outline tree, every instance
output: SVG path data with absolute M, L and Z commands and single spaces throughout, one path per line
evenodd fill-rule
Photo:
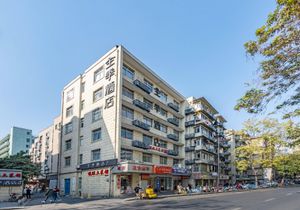
M 276 110 L 288 110 L 283 117 L 286 118 L 298 116 L 300 115 L 300 110 L 299 106 L 300 102 L 300 0 L 277 0 L 277 8 L 269 15 L 265 24 L 256 30 L 256 41 L 249 41 L 244 45 L 247 53 L 252 57 L 259 56 L 262 60 L 259 66 L 259 79 L 258 84 L 255 84 L 239 99 L 235 108 L 237 110 L 245 109 L 248 113 L 258 113 L 266 109 L 267 104 L 271 101 L 274 101 L 276 105 Z M 281 99 L 279 103 L 277 99 Z
M 30 156 L 25 154 L 23 151 L 15 155 L 10 156 L 6 158 L 0 159 L 0 168 L 13 169 L 17 169 L 22 170 L 23 179 L 25 182 L 29 180 L 29 179 L 40 175 L 40 170 L 41 168 L 40 164 L 33 163 L 30 158 Z
M 275 158 L 275 167 L 278 173 L 284 178 L 288 176 L 293 177 L 300 174 L 300 153 L 293 153 L 291 154 L 286 154 L 280 155 Z
M 258 172 L 264 168 L 270 168 L 272 173 L 271 180 L 274 176 L 275 162 L 275 158 L 279 153 L 282 148 L 286 145 L 285 137 L 284 126 L 274 119 L 265 119 L 260 121 L 254 120 L 249 120 L 244 123 L 244 129 L 240 132 L 242 137 L 246 142 L 246 144 L 237 148 L 236 151 L 236 156 L 237 158 L 236 165 L 239 171 L 245 171 L 248 169 L 252 170 L 255 177 L 256 185 L 258 182 L 257 178 Z

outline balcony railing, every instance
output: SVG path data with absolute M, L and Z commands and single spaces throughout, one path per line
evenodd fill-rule
M 177 112 L 179 112 L 179 106 L 171 102 L 167 104 L 170 108 Z
M 145 103 L 140 101 L 141 100 L 136 99 L 134 101 L 133 99 L 133 104 L 138 107 L 148 112 L 150 112 L 150 108 L 151 109 L 148 104 Z
M 185 152 L 190 152 L 195 151 L 195 147 L 193 146 L 189 146 L 191 147 L 185 147 Z
M 133 140 L 135 141 L 132 141 L 132 146 L 135 147 L 143 149 L 147 149 L 150 147 L 143 142 L 137 140 Z
M 195 163 L 195 160 L 185 160 L 185 165 L 191 165 Z
M 192 134 L 185 134 L 185 140 L 187 140 L 191 139 L 195 137 L 195 133 L 190 133 Z
M 179 126 L 179 120 L 175 118 L 168 118 L 167 121 L 172 124 L 176 126 Z
M 152 92 L 152 88 L 148 86 L 139 80 L 137 79 L 132 82 L 138 87 L 144 91 L 149 94 Z
M 195 122 L 196 121 L 193 120 L 185 122 L 185 127 L 194 126 L 195 124 Z
M 178 151 L 172 150 L 168 150 L 167 154 L 174 156 L 178 156 L 179 155 Z
M 179 141 L 179 137 L 175 134 L 168 134 L 167 137 L 168 138 L 175 141 Z
M 192 108 L 188 108 L 186 109 L 185 110 L 185 115 L 194 114 L 195 112 L 196 111 Z
M 147 124 L 141 121 L 137 120 L 133 120 L 132 123 L 134 125 L 137 127 L 141 128 L 148 131 L 150 130 L 150 125 Z
M 212 148 L 208 148 L 204 146 L 199 146 L 201 145 L 197 146 L 196 146 L 195 150 L 204 150 L 208 152 L 216 154 L 216 150 Z

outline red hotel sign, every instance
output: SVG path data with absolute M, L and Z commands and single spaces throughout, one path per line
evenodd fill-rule
M 164 166 L 154 166 L 154 173 L 159 174 L 172 174 L 172 167 Z

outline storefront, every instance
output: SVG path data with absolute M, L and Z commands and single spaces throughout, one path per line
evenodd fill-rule
M 173 190 L 176 190 L 177 185 L 180 184 L 184 186 L 187 186 L 188 184 L 192 184 L 194 183 L 189 183 L 189 179 L 191 175 L 191 170 L 186 168 L 180 167 L 174 167 L 172 168 L 173 182 Z
M 192 175 L 192 179 L 194 179 L 195 185 L 196 186 L 209 186 L 211 187 L 216 185 L 217 180 L 217 176 L 207 175 L 209 174 L 197 173 L 193 173 Z
M 22 183 L 23 185 L 22 178 L 22 172 L 21 170 L 7 169 L 0 169 L 0 201 L 5 201 L 9 199 L 11 193 L 15 193 L 19 195 L 22 194 Z
M 149 185 L 153 185 L 154 183 L 152 179 L 151 180 L 151 175 L 153 172 L 153 167 L 152 165 L 140 164 L 139 164 L 127 162 L 123 163 L 120 163 L 118 166 L 114 167 L 113 171 L 112 172 L 115 177 L 116 181 L 115 186 L 116 190 L 115 195 L 130 194 L 134 193 L 134 188 L 139 184 L 142 189 L 147 189 L 145 188 Z
M 161 192 L 159 191 L 168 191 L 173 190 L 173 186 L 172 179 L 173 181 L 172 172 L 172 167 L 166 166 L 160 166 L 154 165 L 153 168 L 153 172 L 152 179 L 154 182 L 154 187 L 155 191 Z
M 223 185 L 229 184 L 229 176 L 227 175 L 220 175 L 219 179 L 220 177 L 220 185 L 225 186 Z

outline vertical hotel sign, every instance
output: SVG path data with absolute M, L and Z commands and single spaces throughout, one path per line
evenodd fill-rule
M 115 81 L 116 73 L 115 60 L 116 62 L 115 56 L 111 56 L 113 57 L 109 57 L 105 63 L 106 69 L 105 78 L 107 81 L 108 82 L 106 86 L 105 87 L 105 109 L 108 109 L 114 106 L 115 100 L 115 95 L 113 94 L 115 91 L 116 87 Z

